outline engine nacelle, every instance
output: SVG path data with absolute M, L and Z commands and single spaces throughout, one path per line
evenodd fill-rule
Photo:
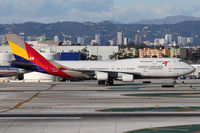
M 134 81 L 134 75 L 128 74 L 121 74 L 121 80 L 125 82 L 130 82 Z
M 108 80 L 108 73 L 102 72 L 96 72 L 96 76 L 97 80 L 101 80 L 104 81 Z

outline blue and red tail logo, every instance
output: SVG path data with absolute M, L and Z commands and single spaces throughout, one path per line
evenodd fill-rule
M 51 74 L 53 75 L 65 77 L 70 78 L 72 77 L 61 70 L 66 70 L 64 67 L 58 66 L 57 67 L 55 66 L 47 60 L 35 50 L 25 42 L 20 39 L 17 35 L 13 34 L 7 34 L 6 36 L 10 47 L 14 55 L 16 60 L 15 62 L 18 63 L 30 64 L 35 66 L 37 67 L 30 68 L 34 71 Z

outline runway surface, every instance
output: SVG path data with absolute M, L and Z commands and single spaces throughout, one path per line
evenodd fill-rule
M 0 133 L 23 132 L 46 133 L 44 132 L 75 133 L 120 133 L 140 129 L 156 127 L 175 126 L 183 125 L 200 124 L 200 80 L 185 80 L 183 84 L 181 80 L 174 88 L 163 88 L 162 85 L 173 82 L 169 80 L 152 80 L 152 84 L 143 84 L 141 80 L 139 80 L 133 83 L 127 83 L 117 82 L 115 86 L 98 86 L 96 81 L 75 82 L 57 83 L 26 83 L 20 82 L 0 83 Z

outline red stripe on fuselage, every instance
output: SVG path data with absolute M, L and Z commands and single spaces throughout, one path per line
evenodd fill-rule
M 0 71 L 0 73 L 18 73 L 15 71 Z
M 71 76 L 58 69 L 58 68 L 53 65 L 42 56 L 39 53 L 26 43 L 25 44 L 29 59 L 29 61 L 31 61 L 38 65 L 44 69 L 50 74 L 54 75 L 59 76 L 70 78 L 72 78 Z

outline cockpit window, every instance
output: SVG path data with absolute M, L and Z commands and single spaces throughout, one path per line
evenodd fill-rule
M 179 60 L 179 62 L 185 62 L 183 60 Z

